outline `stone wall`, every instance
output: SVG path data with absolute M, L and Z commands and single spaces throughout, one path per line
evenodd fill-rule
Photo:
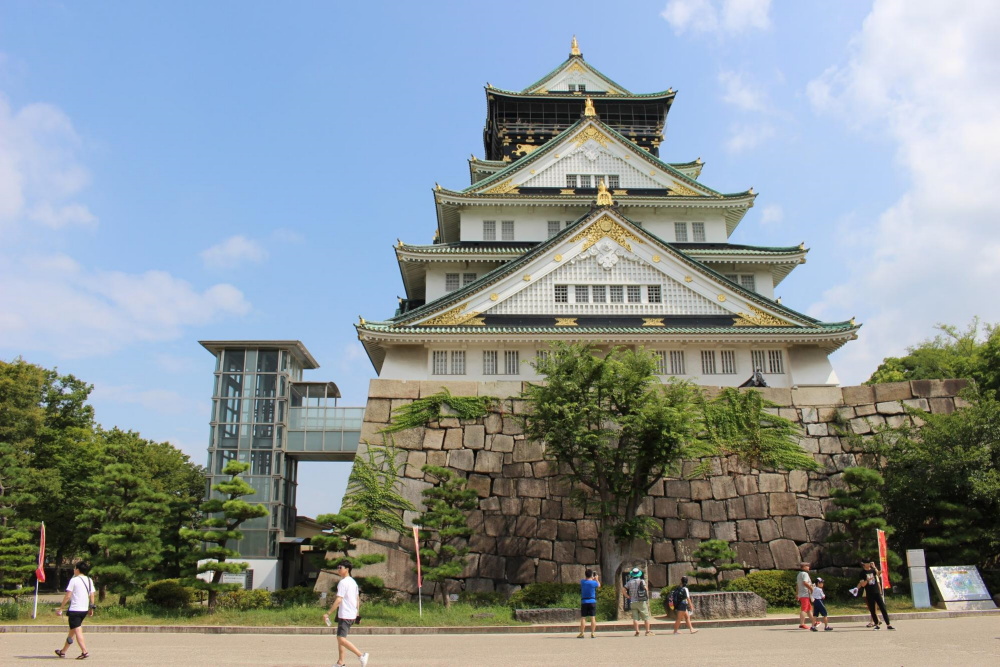
M 966 384 L 961 380 L 897 382 L 875 386 L 775 388 L 761 390 L 779 413 L 801 426 L 800 444 L 823 466 L 819 472 L 765 472 L 740 468 L 733 458 L 714 458 L 709 476 L 693 480 L 667 479 L 654 485 L 639 512 L 653 517 L 660 529 L 652 544 L 638 543 L 630 558 L 645 561 L 653 588 L 674 584 L 692 567 L 691 554 L 704 539 L 718 538 L 731 543 L 745 567 L 756 569 L 795 569 L 800 561 L 809 560 L 817 567 L 832 565 L 822 546 L 833 526 L 822 518 L 831 507 L 829 492 L 839 484 L 843 469 L 860 464 L 844 432 L 865 436 L 884 423 L 895 426 L 911 422 L 906 406 L 944 414 L 964 405 L 957 394 Z M 504 591 L 536 581 L 576 582 L 597 559 L 598 522 L 569 502 L 569 485 L 558 476 L 555 464 L 544 459 L 544 445 L 525 439 L 520 418 L 525 411 L 520 382 L 450 382 L 372 380 L 360 441 L 381 445 L 392 411 L 415 399 L 447 389 L 454 395 L 491 395 L 503 400 L 481 420 L 463 420 L 453 417 L 393 435 L 403 465 L 403 495 L 421 508 L 421 491 L 431 485 L 420 470 L 425 463 L 448 467 L 465 477 L 481 499 L 468 519 L 474 531 L 468 565 L 462 575 L 467 591 Z M 364 575 L 381 576 L 391 589 L 416 594 L 411 560 L 412 538 L 388 533 L 377 535 L 359 551 L 386 553 L 387 563 L 364 568 Z M 333 581 L 324 573 L 317 585 L 323 590 Z

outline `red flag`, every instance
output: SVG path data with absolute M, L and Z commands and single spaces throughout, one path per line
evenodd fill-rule
M 41 523 L 40 543 L 37 566 L 35 573 L 38 582 L 43 583 L 46 581 L 44 569 L 44 563 L 46 543 L 46 535 L 44 522 Z
M 415 544 L 416 559 L 417 567 L 417 578 L 418 588 L 422 587 L 421 563 L 420 558 L 420 546 L 418 528 L 414 526 L 412 526 Z
M 886 535 L 884 531 L 877 529 L 877 539 L 881 573 L 882 573 L 882 584 L 884 589 L 892 588 L 889 577 L 889 570 L 887 556 L 887 550 Z

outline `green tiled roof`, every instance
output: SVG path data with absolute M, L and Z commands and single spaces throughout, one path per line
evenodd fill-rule
M 801 333 L 806 334 L 844 332 L 852 331 L 857 325 L 846 322 L 824 324 L 822 328 L 789 326 L 781 327 L 755 327 L 751 326 L 729 327 L 572 327 L 565 326 L 549 327 L 527 326 L 523 327 L 509 326 L 437 326 L 427 327 L 417 326 L 401 328 L 390 321 L 383 322 L 367 322 L 357 328 L 380 332 L 417 332 L 427 334 L 518 334 L 564 334 L 568 333 L 592 335 L 611 334 L 706 334 L 778 334 Z
M 499 255 L 512 254 L 522 254 L 531 250 L 533 246 L 513 247 L 474 247 L 459 243 L 449 243 L 450 244 L 414 245 L 405 244 L 395 247 L 399 250 L 425 254 L 495 254 Z
M 620 100 L 624 98 L 635 99 L 655 99 L 675 96 L 676 91 L 672 90 L 660 91 L 649 93 L 632 93 L 624 91 L 620 94 L 613 94 L 602 91 L 591 91 L 579 93 L 564 91 L 554 91 L 530 93 L 529 92 L 508 90 L 490 86 L 488 90 L 490 94 L 498 94 L 516 97 L 541 98 L 568 98 L 581 100 L 590 95 L 593 100 L 611 99 Z M 593 93 L 603 93 L 598 95 Z
M 570 55 L 567 59 L 534 83 L 526 87 L 522 92 L 525 92 L 540 85 L 560 71 L 575 59 L 581 63 L 591 72 L 603 80 L 608 84 L 626 94 L 631 94 L 627 89 L 603 74 L 594 67 L 585 61 L 582 55 L 578 56 Z
M 675 246 L 676 249 L 686 254 L 738 255 L 744 255 L 748 254 L 757 255 L 780 254 L 797 254 L 807 251 L 797 246 L 787 247 L 773 247 L 755 246 L 739 248 L 688 248 Z

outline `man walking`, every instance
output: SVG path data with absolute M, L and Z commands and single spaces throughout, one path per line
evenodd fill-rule
M 630 599 L 631 610 L 635 635 L 639 637 L 639 619 L 644 621 L 646 637 L 652 635 L 650 623 L 650 616 L 648 598 L 648 585 L 640 568 L 633 568 L 630 573 L 630 577 L 623 588 L 623 594 Z
M 74 575 L 68 584 L 62 601 L 56 611 L 60 616 L 65 609 L 68 620 L 69 631 L 62 649 L 55 650 L 55 654 L 61 658 L 65 658 L 67 650 L 75 638 L 82 653 L 76 658 L 80 661 L 89 657 L 84 638 L 82 625 L 85 617 L 93 614 L 95 602 L 95 590 L 93 581 L 87 574 L 90 568 L 89 564 L 85 562 L 78 562 L 74 567 Z
M 801 562 L 800 565 L 801 570 L 798 574 L 796 580 L 796 593 L 800 606 L 799 616 L 800 620 L 799 628 L 804 629 L 809 629 L 815 621 L 812 611 L 812 595 L 813 585 L 810 578 L 809 572 L 811 565 L 807 562 Z M 809 624 L 805 623 L 808 618 Z
M 341 579 L 337 587 L 337 595 L 332 605 L 324 616 L 324 620 L 329 624 L 331 614 L 336 610 L 337 616 L 338 662 L 335 667 L 346 667 L 345 654 L 348 650 L 358 656 L 362 667 L 366 667 L 370 654 L 361 652 L 348 638 L 351 626 L 358 620 L 360 603 L 358 585 L 351 575 L 352 565 L 350 561 L 345 559 L 337 565 L 336 572 Z

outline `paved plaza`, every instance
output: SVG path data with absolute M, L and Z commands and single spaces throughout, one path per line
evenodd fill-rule
M 358 647 L 371 653 L 370 667 L 410 665 L 491 667 L 529 665 L 601 666 L 678 664 L 743 666 L 762 665 L 877 665 L 881 667 L 904 665 L 992 665 L 1000 664 L 1000 616 L 987 616 L 900 622 L 896 632 L 868 630 L 858 623 L 844 623 L 833 632 L 815 633 L 787 626 L 704 629 L 695 635 L 658 634 L 652 637 L 634 637 L 629 633 L 604 633 L 596 639 L 577 639 L 574 634 L 507 634 L 475 635 L 357 636 Z M 92 665 L 165 666 L 244 666 L 321 667 L 336 663 L 336 644 L 334 636 L 92 633 L 88 637 Z M 60 646 L 60 634 L 9 633 L 0 636 L 0 665 L 24 665 L 59 662 L 52 650 Z M 347 664 L 353 667 L 360 663 L 352 655 Z M 68 658 L 78 655 L 74 646 Z

